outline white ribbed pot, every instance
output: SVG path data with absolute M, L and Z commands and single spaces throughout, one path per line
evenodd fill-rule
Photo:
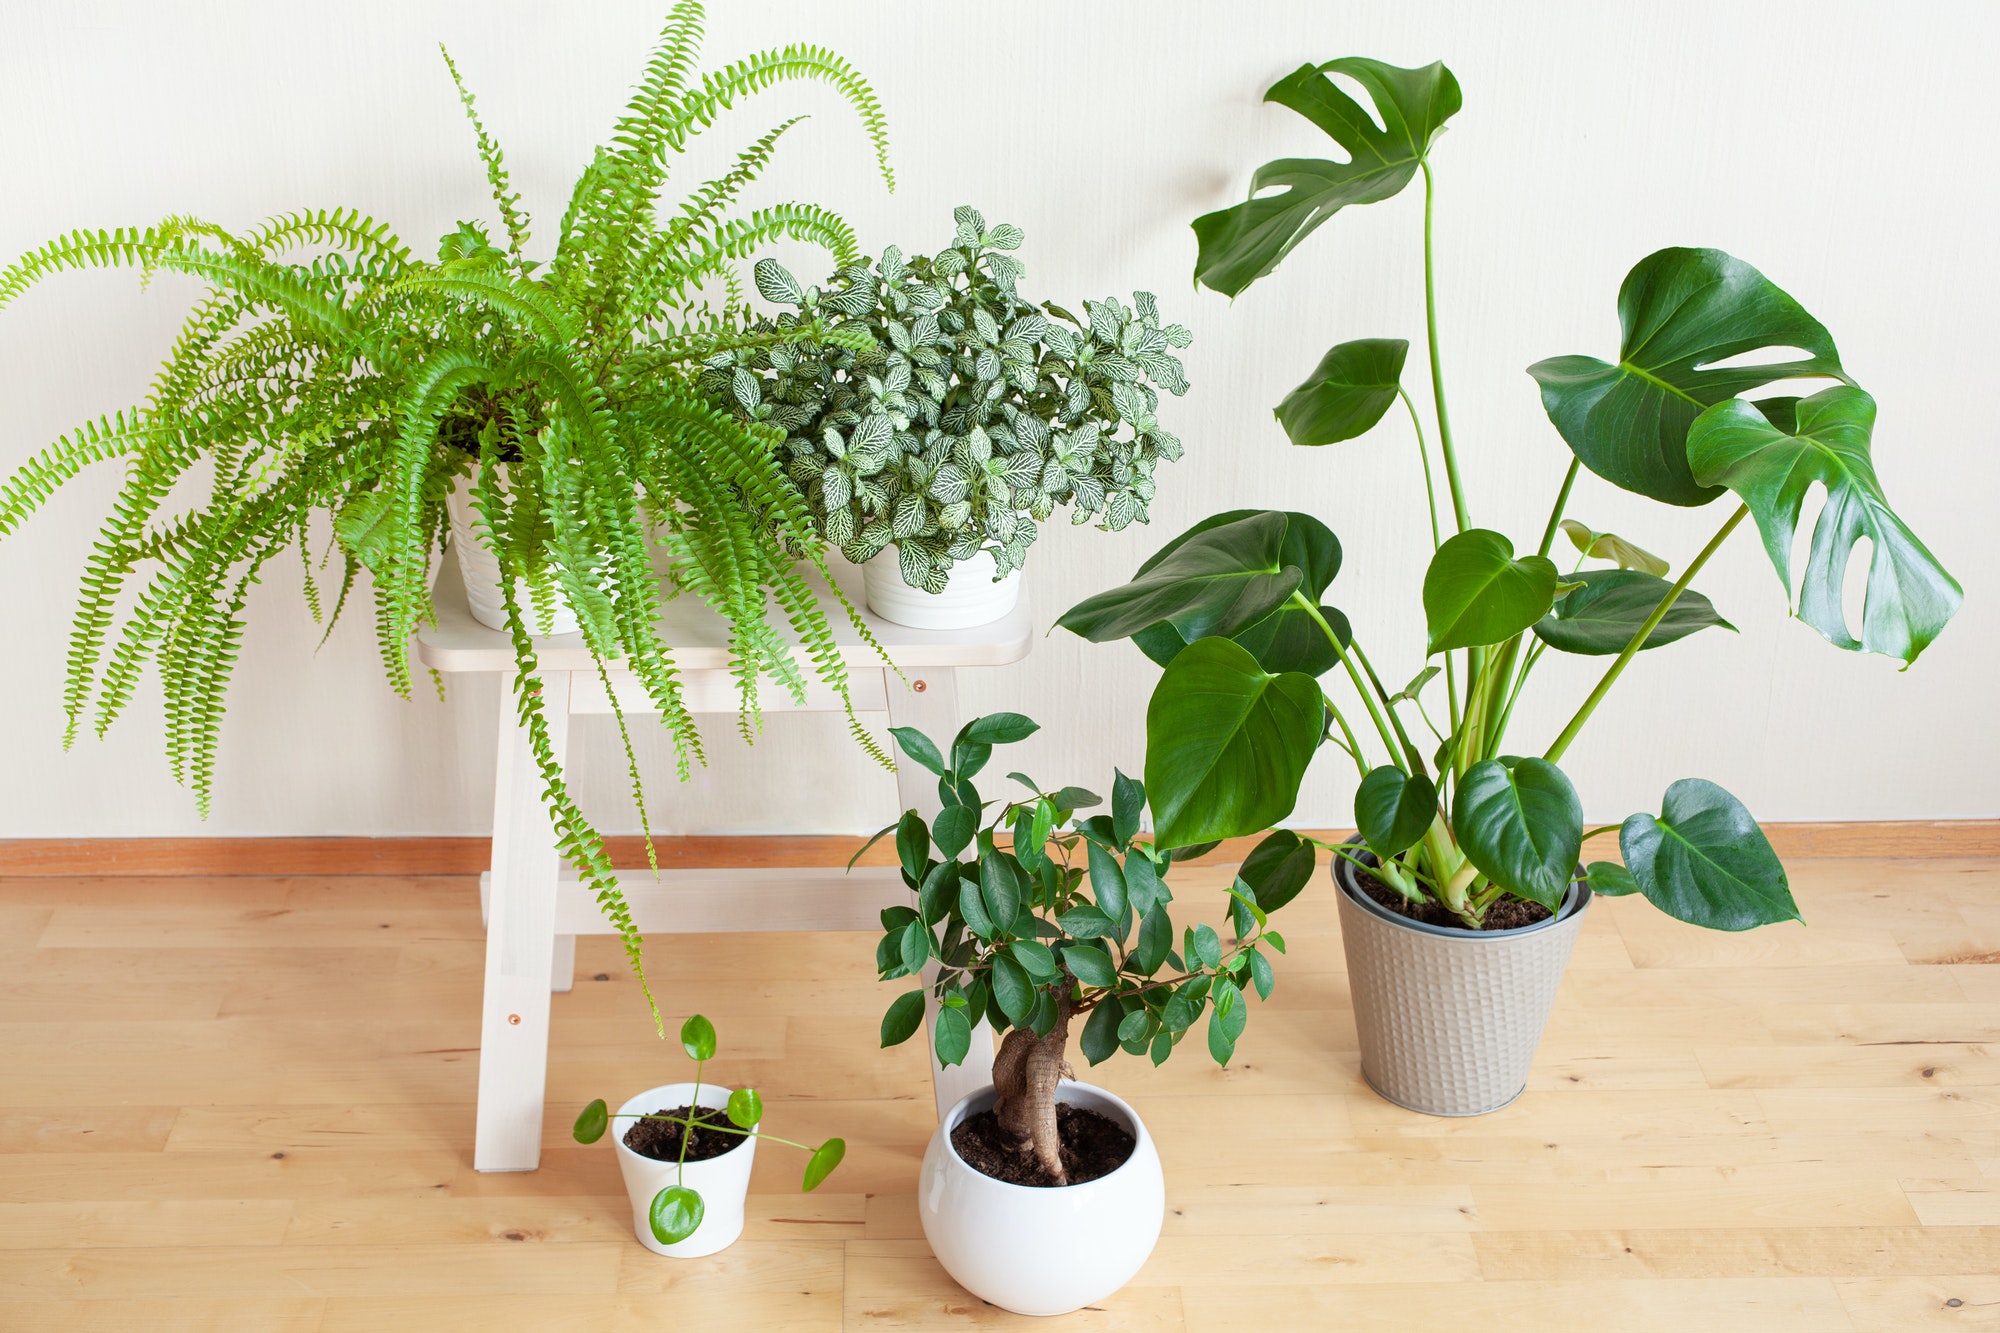
M 997 566 L 990 551 L 982 550 L 952 566 L 944 592 L 934 594 L 908 585 L 903 581 L 897 549 L 892 545 L 862 565 L 866 601 L 871 612 L 880 618 L 905 627 L 934 630 L 967 629 L 992 623 L 1011 613 L 1019 598 L 1021 571 L 1017 569 L 996 580 Z
M 487 526 L 472 505 L 472 479 L 460 476 L 455 483 L 447 502 L 452 538 L 471 614 L 483 626 L 504 632 L 508 626 L 500 586 L 500 562 L 486 542 Z M 567 603 L 558 598 L 550 623 L 548 634 L 575 633 L 581 627 Z M 532 631 L 540 629 L 526 581 L 516 578 L 514 592 Z M 500 483 L 505 486 L 505 466 L 496 469 Z
M 1015 1185 L 987 1176 L 964 1163 L 950 1143 L 951 1132 L 965 1119 L 991 1108 L 996 1094 L 990 1085 L 959 1100 L 946 1115 L 930 1141 L 920 1172 L 918 1203 L 923 1232 L 940 1264 L 965 1289 L 986 1302 L 1025 1315 L 1045 1316 L 1069 1313 L 1113 1294 L 1139 1272 L 1156 1244 L 1164 1218 L 1164 1180 L 1158 1153 L 1142 1121 L 1123 1099 L 1092 1085 L 1067 1080 L 1058 1086 L 1057 1102 L 1090 1109 L 1113 1119 L 1135 1137 L 1132 1156 L 1111 1174 L 1076 1186 L 1043 1188 Z
M 1500 1109 L 1521 1095 L 1591 894 L 1587 885 L 1576 883 L 1552 919 L 1521 929 L 1491 932 L 1442 927 L 1414 922 L 1373 903 L 1355 884 L 1352 863 L 1338 857 L 1334 864 L 1339 915 L 1361 1051 L 1363 1078 L 1383 1098 L 1411 1110 L 1439 1116 L 1472 1116 Z
M 720 1156 L 682 1166 L 645 1157 L 626 1146 L 623 1135 L 635 1121 L 626 1117 L 651 1114 L 685 1105 L 725 1109 L 732 1090 L 703 1083 L 696 1098 L 696 1084 L 676 1083 L 650 1089 L 628 1100 L 610 1122 L 618 1160 L 631 1203 L 636 1237 L 647 1250 L 669 1257 L 692 1258 L 714 1254 L 734 1242 L 743 1231 L 746 1200 L 757 1140 L 749 1136 L 738 1146 Z M 679 1184 L 695 1190 L 704 1201 L 703 1221 L 689 1237 L 673 1245 L 662 1245 L 652 1233 L 650 1219 L 651 1202 L 661 1190 Z

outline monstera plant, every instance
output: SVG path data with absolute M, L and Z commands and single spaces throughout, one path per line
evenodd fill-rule
M 1688 777 L 1667 787 L 1661 809 L 1586 832 L 1581 801 L 1558 763 L 1635 656 L 1727 622 L 1692 585 L 1724 541 L 1752 519 L 1796 615 L 1836 646 L 1914 662 L 1961 604 L 1960 588 L 1887 502 L 1870 456 L 1876 404 L 1845 369 L 1829 332 L 1797 302 L 1749 264 L 1714 249 L 1666 248 L 1639 261 L 1617 294 L 1623 340 L 1611 356 L 1561 355 L 1529 366 L 1552 424 L 1573 455 L 1544 525 L 1516 537 L 1476 523 L 1461 477 L 1440 360 L 1432 260 L 1433 147 L 1462 102 L 1456 78 L 1441 63 L 1410 70 L 1354 57 L 1299 68 L 1266 92 L 1335 139 L 1347 161 L 1272 161 L 1254 175 L 1250 200 L 1195 220 L 1198 282 L 1233 297 L 1273 271 L 1293 248 L 1344 208 L 1386 201 L 1423 176 L 1425 312 L 1433 433 L 1402 384 L 1407 342 L 1374 337 L 1335 345 L 1276 412 L 1293 444 L 1324 447 L 1361 436 L 1401 403 L 1415 431 L 1434 552 L 1420 586 L 1428 637 L 1415 675 L 1384 678 L 1341 613 L 1321 602 L 1342 561 L 1336 536 L 1309 513 L 1235 511 L 1210 517 L 1158 551 L 1128 583 L 1072 607 L 1060 623 L 1093 641 L 1130 637 L 1165 669 L 1149 704 L 1146 782 L 1165 849 L 1257 831 L 1290 813 L 1306 768 L 1326 743 L 1355 765 L 1361 846 L 1336 849 L 1411 903 L 1439 905 L 1462 927 L 1480 928 L 1497 902 L 1520 899 L 1554 910 L 1571 886 L 1587 840 L 1617 832 L 1624 864 L 1591 863 L 1586 881 L 1597 893 L 1641 893 L 1672 916 L 1711 928 L 1740 929 L 1797 916 L 1783 868 L 1748 809 L 1714 782 Z M 1713 535 L 1671 579 L 1667 561 L 1565 516 L 1582 468 L 1623 489 L 1678 507 L 1731 501 Z M 1568 722 L 1534 754 L 1507 743 L 1509 723 L 1538 663 L 1551 651 L 1611 659 Z M 1856 627 L 1841 605 L 1848 563 L 1867 540 L 1866 595 Z M 1792 558 L 1804 499 L 1817 486 L 1825 496 L 1802 568 Z M 1755 391 L 1796 379 L 1833 382 L 1804 397 Z M 1559 534 L 1577 547 L 1577 567 L 1556 564 Z M 1341 89 L 1337 75 L 1366 90 L 1374 115 Z M 1449 515 L 1441 522 L 1434 473 L 1442 472 Z
M 858 564 L 895 545 L 903 580 L 912 587 L 941 592 L 953 565 L 987 549 L 1000 576 L 1020 568 L 1043 520 L 1068 505 L 1073 524 L 1092 520 L 1114 532 L 1147 519 L 1158 462 L 1178 460 L 1182 444 L 1155 419 L 1161 388 L 1178 397 L 1189 387 L 1175 350 L 1191 341 L 1182 325 L 1161 326 L 1154 296 L 1140 291 L 1129 309 L 1115 298 L 1085 302 L 1086 319 L 1019 295 L 1021 230 L 1007 223 L 989 227 L 977 209 L 959 207 L 953 244 L 933 256 L 906 257 L 892 246 L 876 264 L 844 264 L 825 287 L 804 288 L 776 261 L 759 261 L 755 276 L 764 297 L 795 308 L 757 326 L 770 342 L 718 352 L 705 377 L 715 399 L 744 419 L 783 429 L 785 477 L 822 537 Z M 869 333 L 865 342 L 825 343 L 810 332 L 830 325 Z

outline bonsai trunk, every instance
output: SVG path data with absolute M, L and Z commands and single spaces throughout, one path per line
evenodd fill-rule
M 1069 1183 L 1062 1163 L 1057 1123 L 1055 1093 L 1060 1078 L 1074 1076 L 1064 1059 L 1071 1006 L 1067 995 L 1058 996 L 1056 1022 L 1047 1035 L 1039 1038 L 1031 1029 L 1018 1028 L 1008 1032 L 994 1060 L 993 1078 L 997 1096 L 994 1111 L 997 1121 L 1022 1156 L 1031 1155 L 1057 1184 Z

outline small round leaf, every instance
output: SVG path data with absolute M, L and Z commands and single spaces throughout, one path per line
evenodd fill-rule
M 661 1190 L 653 1199 L 649 1214 L 649 1225 L 656 1239 L 664 1245 L 676 1244 L 689 1238 L 701 1225 L 705 1210 L 703 1200 L 697 1192 L 684 1186 L 676 1185 Z
M 589 1144 L 597 1142 L 604 1134 L 608 1125 L 608 1109 L 605 1100 L 600 1098 L 592 1101 L 578 1116 L 573 1127 L 573 1137 L 578 1143 Z
M 846 1146 L 843 1139 L 836 1137 L 828 1140 L 813 1153 L 806 1166 L 801 1188 L 806 1192 L 812 1192 L 828 1177 L 844 1158 Z
M 705 1061 L 715 1058 L 717 1039 L 715 1030 L 711 1022 L 704 1016 L 698 1014 L 691 1017 L 682 1025 L 680 1036 L 685 1051 L 689 1058 L 699 1061 Z
M 747 1130 L 754 1129 L 761 1120 L 763 1109 L 760 1093 L 753 1089 L 745 1088 L 733 1091 L 728 1100 L 726 1111 L 731 1122 L 738 1127 Z

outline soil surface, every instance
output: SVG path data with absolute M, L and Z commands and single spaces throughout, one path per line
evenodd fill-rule
M 671 1162 L 681 1161 L 681 1143 L 684 1127 L 680 1121 L 694 1113 L 695 1127 L 684 1159 L 691 1162 L 707 1160 L 721 1156 L 744 1143 L 747 1135 L 707 1127 L 713 1125 L 731 1125 L 722 1108 L 693 1108 L 683 1105 L 651 1113 L 660 1116 L 672 1116 L 673 1120 L 640 1119 L 634 1122 L 624 1136 L 624 1144 L 639 1155 L 660 1161 Z
M 1354 867 L 1354 878 L 1372 901 L 1398 915 L 1424 924 L 1461 929 L 1471 929 L 1463 920 L 1440 904 L 1430 901 L 1415 904 L 1384 884 L 1366 870 Z M 1553 913 L 1540 904 L 1503 896 L 1487 909 L 1481 929 L 1485 931 L 1503 931 L 1531 926 L 1550 919 Z
M 1093 1110 L 1058 1103 L 1057 1124 L 1063 1166 L 1071 1184 L 1082 1184 L 1109 1174 L 1127 1161 L 1137 1146 L 1135 1138 L 1113 1120 Z M 1018 1148 L 1005 1136 L 992 1110 L 966 1118 L 952 1132 L 952 1145 L 962 1160 L 979 1172 L 1007 1183 L 1036 1187 L 1057 1187 L 1025 1146 Z

